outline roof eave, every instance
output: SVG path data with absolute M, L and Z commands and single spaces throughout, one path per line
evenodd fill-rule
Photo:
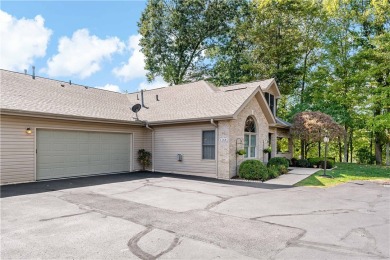
M 143 125 L 143 123 L 141 122 L 123 120 L 113 119 L 98 118 L 68 115 L 49 113 L 38 112 L 32 111 L 19 110 L 9 109 L 0 109 L 0 114 L 4 115 L 23 116 L 27 116 L 43 118 L 54 119 L 68 120 L 77 121 L 84 121 L 102 123 L 115 123 L 119 124 L 136 125 Z
M 204 122 L 208 122 L 212 119 L 217 121 L 226 120 L 230 120 L 234 119 L 234 116 L 232 115 L 226 115 L 224 116 L 214 116 L 198 118 L 182 119 L 174 120 L 154 121 L 148 121 L 148 124 L 151 125 L 162 125 L 171 124 L 190 123 Z

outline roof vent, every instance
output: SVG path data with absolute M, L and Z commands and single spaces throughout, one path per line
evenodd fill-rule
M 32 79 L 35 79 L 35 66 L 32 66 Z
M 137 93 L 137 100 L 139 100 L 139 97 Z
M 65 87 L 65 85 L 63 84 L 61 84 L 61 87 Z
M 24 69 L 24 74 L 27 75 L 27 69 Z
M 159 98 L 159 97 L 160 96 L 156 95 L 156 101 L 160 101 Z
M 69 85 L 72 85 L 72 83 L 70 79 L 69 81 Z
M 246 89 L 248 87 L 244 87 L 240 88 L 234 89 L 225 90 L 225 92 L 229 92 L 234 91 Z

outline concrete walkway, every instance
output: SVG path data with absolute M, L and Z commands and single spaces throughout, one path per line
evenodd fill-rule
M 263 183 L 281 185 L 291 186 L 295 184 L 322 169 L 314 168 L 305 168 L 293 167 L 289 167 L 290 171 L 286 174 L 282 175 L 277 178 L 269 180 Z

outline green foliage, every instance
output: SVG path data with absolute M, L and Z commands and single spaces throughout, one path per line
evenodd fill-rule
M 284 165 L 279 165 L 278 167 L 278 171 L 280 175 L 285 174 L 289 173 L 288 172 L 288 168 Z
M 277 166 L 282 165 L 286 167 L 286 170 L 289 166 L 289 162 L 288 159 L 287 159 L 283 157 L 274 157 L 270 159 L 267 165 L 269 167 L 273 166 Z
M 390 181 L 390 168 L 385 166 L 363 165 L 347 163 L 337 163 L 336 166 L 338 167 L 327 173 L 333 176 L 333 178 L 326 178 L 319 176 L 324 172 L 321 170 L 296 184 L 296 186 L 308 186 L 325 187 L 329 187 L 351 181 L 360 180 L 381 180 Z
M 192 1 L 170 0 L 165 1 L 159 0 L 149 0 L 139 22 L 139 31 L 142 36 L 140 43 L 142 51 L 145 56 L 145 68 L 148 72 L 147 76 L 149 81 L 154 80 L 156 76 L 162 76 L 165 81 L 171 84 L 179 84 L 183 82 L 203 79 L 209 62 L 205 61 L 205 51 L 218 47 L 224 40 L 231 29 L 231 24 L 242 1 L 216 1 L 202 0 Z
M 268 179 L 268 172 L 267 168 L 263 163 L 258 160 L 246 160 L 240 164 L 239 171 L 239 177 L 242 178 L 252 180 L 259 180 L 264 181 Z
M 315 158 L 307 158 L 307 159 L 311 166 L 318 166 L 319 162 L 324 159 L 322 158 L 317 157 Z
M 301 167 L 306 168 L 310 167 L 310 162 L 309 164 L 308 160 L 304 159 L 300 159 L 296 161 L 296 167 Z
M 271 179 L 279 177 L 280 174 L 279 171 L 278 167 L 274 165 L 270 165 L 272 166 L 268 167 L 268 175 L 269 179 Z
M 334 161 L 328 160 L 326 160 L 326 169 L 330 169 L 334 167 Z M 323 169 L 325 165 L 324 164 L 324 160 L 322 160 L 318 162 L 318 167 Z
M 137 157 L 138 162 L 142 165 L 144 171 L 148 166 L 150 166 L 152 162 L 151 160 L 152 154 L 144 149 L 140 149 L 139 151 L 138 149 L 138 159 Z
M 375 160 L 375 156 L 372 156 L 371 152 L 366 148 L 368 147 L 362 147 L 357 150 L 357 152 L 358 162 L 362 164 L 373 164 L 373 163 Z
M 296 167 L 298 159 L 297 159 L 293 157 L 291 160 L 291 166 Z
M 243 149 L 241 149 L 237 151 L 237 154 L 240 155 L 245 155 L 246 153 L 247 152 Z
M 314 158 L 309 158 L 307 159 L 310 164 L 310 166 L 315 166 L 324 168 L 321 166 L 324 160 L 324 158 L 322 157 L 312 157 Z M 333 166 L 329 168 L 332 168 L 335 163 L 335 159 L 333 158 L 327 158 L 327 163 L 328 161 L 330 166 L 331 165 Z
M 263 149 L 263 153 L 266 153 L 267 154 L 272 152 L 272 148 L 270 147 L 266 147 L 268 148 Z

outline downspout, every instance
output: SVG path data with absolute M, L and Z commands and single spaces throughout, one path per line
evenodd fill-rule
M 152 172 L 156 171 L 154 169 L 155 161 L 154 144 L 155 134 L 154 129 L 150 127 L 148 122 L 146 120 L 145 125 L 145 127 L 150 130 L 152 131 Z
M 218 133 L 218 126 L 214 121 L 214 119 L 210 119 L 210 123 L 216 128 L 216 136 L 215 134 L 216 138 L 216 146 L 215 153 L 216 157 L 215 155 L 216 163 L 216 175 L 217 179 L 219 178 L 218 175 L 218 147 L 219 142 Z

